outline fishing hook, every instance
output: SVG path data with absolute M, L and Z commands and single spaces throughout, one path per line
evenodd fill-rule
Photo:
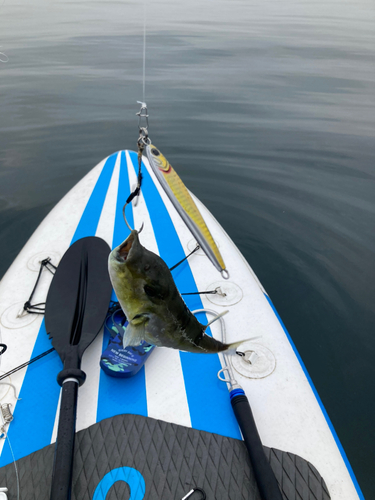
M 127 201 L 123 207 L 123 212 L 122 210 L 124 220 L 126 224 L 130 231 L 132 231 L 133 230 L 129 224 L 126 218 L 125 211 L 126 207 L 128 204 L 128 202 Z M 142 230 L 143 230 L 144 225 L 143 221 L 140 229 L 137 231 L 139 235 Z

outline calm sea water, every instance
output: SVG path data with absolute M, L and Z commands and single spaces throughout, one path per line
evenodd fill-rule
M 304 360 L 343 445 L 366 498 L 375 498 L 374 452 L 375 372 L 374 178 L 375 126 L 375 6 L 372 0 L 327 0 L 323 3 L 304 0 L 225 0 L 206 1 L 147 0 L 146 100 L 150 110 L 150 134 L 190 188 L 206 204 L 239 247 L 271 297 Z M 120 148 L 135 148 L 137 135 L 136 101 L 142 99 L 143 7 L 138 1 L 74 1 L 20 0 L 16 2 L 0 1 L 0 273 L 1 277 L 34 230 L 57 201 L 89 170 L 104 157 Z

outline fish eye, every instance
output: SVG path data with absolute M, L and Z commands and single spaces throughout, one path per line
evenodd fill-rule
M 145 293 L 150 297 L 155 297 L 157 295 L 157 291 L 153 288 L 148 285 L 145 285 L 144 288 Z
M 156 156 L 159 156 L 160 154 L 160 153 L 156 148 L 152 148 L 151 151 L 152 154 Z
M 144 270 L 146 271 L 150 269 L 150 264 L 149 266 L 148 264 L 144 266 Z

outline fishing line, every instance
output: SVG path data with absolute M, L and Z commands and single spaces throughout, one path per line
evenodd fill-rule
M 17 486 L 17 500 L 21 499 L 20 498 L 20 483 L 18 469 L 14 454 L 8 435 L 6 437 L 11 453 L 15 470 Z
M 145 80 L 146 52 L 146 1 L 144 0 L 143 3 L 143 76 L 142 81 L 143 101 L 136 101 L 141 105 L 141 109 L 137 114 L 139 118 L 138 126 L 140 135 L 137 142 L 138 148 L 138 165 L 137 186 L 129 196 L 126 201 L 123 207 L 123 217 L 126 224 L 130 231 L 133 231 L 126 218 L 125 213 L 126 206 L 137 196 L 139 196 L 143 177 L 141 172 L 142 156 L 144 146 L 149 143 L 148 134 L 148 121 L 147 106 L 145 102 Z M 141 228 L 138 232 L 139 234 L 143 228 L 143 222 Z M 145 120 L 145 126 L 142 127 L 144 118 Z
M 145 71 L 146 51 L 146 0 L 144 0 L 143 5 L 143 102 L 145 102 Z
M 0 62 L 7 63 L 9 60 L 9 58 L 5 53 L 1 52 L 0 53 Z M 0 7 L 3 7 L 5 3 L 5 0 L 4 0 Z
M 1 401 L 6 397 L 10 390 L 12 388 L 14 392 L 14 397 L 16 400 L 20 400 L 23 398 L 18 398 L 17 395 L 17 389 L 14 384 L 11 383 L 11 378 L 9 375 L 9 382 L 0 382 L 0 385 L 7 385 L 9 386 L 8 389 L 5 394 L 1 397 L 0 401 Z
M 17 465 L 14 454 L 9 437 L 8 436 L 6 432 L 5 434 L 5 439 L 7 440 L 11 453 L 15 470 L 17 487 L 17 500 L 21 499 L 20 498 L 20 483 L 18 470 Z M 2 419 L 3 424 L 4 428 L 6 424 L 2 411 L 0 411 L 0 415 Z
M 0 53 L 0 62 L 7 63 L 9 60 L 9 58 L 5 53 L 1 52 Z

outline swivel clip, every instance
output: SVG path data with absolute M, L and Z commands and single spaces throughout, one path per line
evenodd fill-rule
M 138 139 L 138 146 L 141 147 L 151 144 L 151 142 L 148 136 L 148 126 L 149 128 L 148 117 L 149 117 L 146 103 L 139 101 L 136 102 L 141 105 L 140 111 L 136 114 L 138 117 L 138 126 L 140 135 Z

